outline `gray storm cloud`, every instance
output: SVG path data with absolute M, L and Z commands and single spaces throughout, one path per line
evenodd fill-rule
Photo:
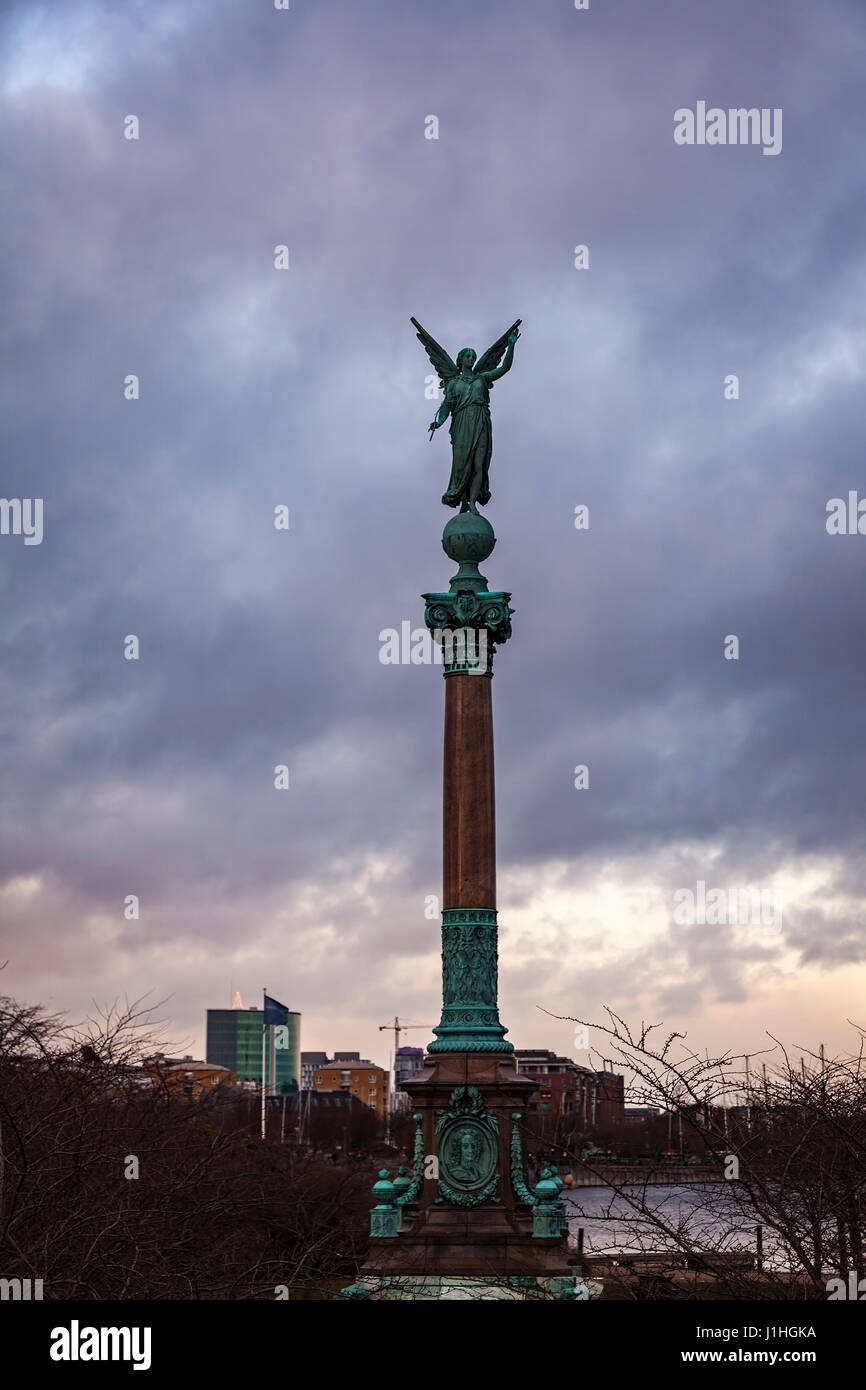
M 518 315 L 524 320 L 515 371 L 494 390 L 490 583 L 513 591 L 514 639 L 498 659 L 495 689 L 500 867 L 513 870 L 514 913 L 565 864 L 556 940 L 504 963 L 512 1037 L 538 1043 L 538 1010 L 589 992 L 627 1008 L 749 1000 L 757 971 L 796 970 L 810 992 L 839 964 L 863 963 L 864 609 L 865 537 L 827 535 L 826 501 L 862 484 L 864 209 L 854 171 L 862 163 L 864 15 L 853 4 L 731 3 L 722 18 L 683 3 L 570 9 L 556 4 L 407 7 L 381 0 L 374 7 L 102 6 L 11 6 L 4 11 L 3 138 L 3 496 L 44 499 L 42 544 L 0 536 L 4 600 L 0 678 L 0 895 L 8 991 L 80 1011 L 93 995 L 169 993 L 179 1029 L 201 1039 L 203 1009 L 267 980 L 318 1023 L 307 1045 L 378 1046 L 377 1024 L 397 1011 L 435 1020 L 437 939 L 422 904 L 438 888 L 442 688 L 438 671 L 379 662 L 379 631 L 423 619 L 420 595 L 450 575 L 439 545 L 449 458 L 443 435 L 427 444 L 426 364 L 408 320 L 414 313 L 444 345 L 485 347 Z M 646 962 L 639 923 L 624 926 L 618 964 L 593 952 L 586 906 L 568 918 L 568 895 L 611 862 L 653 877 L 662 897 L 699 877 L 705 849 L 726 885 L 826 862 L 832 910 L 805 899 L 779 944 L 668 929 Z M 676 146 L 673 112 L 697 103 L 784 109 L 784 150 Z M 141 895 L 141 920 L 123 920 L 125 894 Z M 291 791 L 273 790 L 277 763 L 291 767 Z M 590 766 L 590 791 L 574 791 L 575 764 Z M 125 635 L 140 637 L 140 661 L 123 660 Z M 723 660 L 723 640 L 739 635 L 740 661 Z M 273 529 L 276 505 L 290 507 L 290 530 Z M 274 269 L 275 245 L 289 246 L 290 270 Z M 126 375 L 139 376 L 140 399 L 123 399 Z M 139 116 L 140 139 L 123 139 L 127 114 Z M 576 505 L 589 506 L 589 530 L 574 530 Z M 589 269 L 574 269 L 576 245 L 589 246 Z M 439 140 L 424 139 L 427 115 L 439 117 Z M 723 395 L 728 374 L 739 376 L 739 400 Z

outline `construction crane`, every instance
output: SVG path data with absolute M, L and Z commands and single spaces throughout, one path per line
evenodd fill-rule
M 407 1024 L 400 1021 L 397 1015 L 393 1021 L 379 1027 L 379 1031 L 394 1030 L 394 1044 L 393 1065 L 396 1070 L 397 1056 L 399 1048 L 400 1034 L 404 1031 L 421 1028 L 430 1029 L 432 1025 Z M 391 1091 L 390 1108 L 386 1114 L 386 1129 L 385 1136 L 386 1142 L 390 1142 L 391 1130 L 391 1111 L 395 1105 L 396 1071 L 394 1069 L 394 1087 Z M 389 1066 L 389 1089 L 390 1085 L 391 1068 Z
M 394 1020 L 385 1025 L 379 1025 L 379 1031 L 393 1030 L 395 1039 L 394 1046 L 394 1056 L 395 1058 L 400 1045 L 399 1041 L 401 1032 L 411 1029 L 430 1029 L 433 1025 L 422 1025 L 402 1023 L 396 1015 Z

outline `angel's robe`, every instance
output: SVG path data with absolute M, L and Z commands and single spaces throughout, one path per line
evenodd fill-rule
M 484 506 L 490 499 L 488 475 L 492 449 L 492 430 L 489 403 L 489 385 L 482 375 L 474 374 L 469 381 L 459 375 L 447 381 L 444 386 L 445 398 L 451 409 L 450 435 L 452 448 L 452 468 L 447 490 L 441 499 L 444 504 L 452 507 L 469 502 L 469 488 L 476 469 L 480 469 L 481 479 L 476 501 Z

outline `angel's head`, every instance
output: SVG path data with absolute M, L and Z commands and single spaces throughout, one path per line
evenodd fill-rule
M 458 368 L 461 372 L 466 368 L 471 370 L 477 357 L 475 350 L 468 348 L 464 348 L 457 354 L 456 363 Z

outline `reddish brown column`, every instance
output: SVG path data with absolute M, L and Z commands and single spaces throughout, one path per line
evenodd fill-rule
M 443 908 L 495 908 L 496 902 L 495 814 L 492 706 L 492 676 L 460 673 L 446 676 L 445 691 L 443 806 Z

